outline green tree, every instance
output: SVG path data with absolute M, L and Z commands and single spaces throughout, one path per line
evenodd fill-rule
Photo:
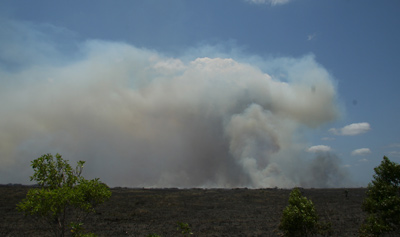
M 91 180 L 84 179 L 81 175 L 85 161 L 78 161 L 75 170 L 68 164 L 68 160 L 64 160 L 60 154 L 54 156 L 50 154 L 46 154 L 34 160 L 31 165 L 34 171 L 34 175 L 30 177 L 31 181 L 36 181 L 40 188 L 34 188 L 29 190 L 25 199 L 17 204 L 17 210 L 27 215 L 34 216 L 37 220 L 50 226 L 56 236 L 64 236 L 68 226 L 74 236 L 79 236 L 83 235 L 82 224 L 88 214 L 94 212 L 96 206 L 104 202 L 110 198 L 111 192 L 105 184 L 100 182 L 98 178 Z
M 280 224 L 279 229 L 283 231 L 285 236 L 307 236 L 311 234 L 316 234 L 318 231 L 318 216 L 315 210 L 314 205 L 312 201 L 303 196 L 298 188 L 294 188 L 290 194 L 289 199 L 289 205 L 284 209 Z
M 372 182 L 368 184 L 367 196 L 364 200 L 362 207 L 364 211 L 368 213 L 365 223 L 361 226 L 360 231 L 362 235 L 367 235 L 378 236 L 386 232 L 395 231 L 400 231 L 400 165 L 394 162 L 391 162 L 385 155 L 380 165 L 374 169 L 375 173 Z

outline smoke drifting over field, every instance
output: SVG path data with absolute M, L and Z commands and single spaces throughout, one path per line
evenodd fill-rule
M 1 43 L 0 68 L 1 81 L 0 96 L 1 102 L 0 132 L 0 182 L 26 183 L 30 174 L 29 162 L 45 153 L 59 153 L 71 161 L 87 160 L 85 174 L 89 177 L 98 177 L 111 186 L 186 187 L 290 187 L 298 185 L 314 187 L 346 186 L 347 179 L 336 158 L 328 153 L 315 158 L 306 152 L 307 142 L 301 133 L 335 119 L 338 115 L 335 86 L 329 73 L 317 63 L 312 55 L 296 58 L 279 58 L 266 60 L 235 55 L 231 57 L 205 57 L 193 54 L 202 50 L 192 50 L 180 57 L 167 57 L 155 51 L 140 48 L 124 43 L 97 41 L 78 42 L 71 49 L 55 42 L 52 37 L 44 35 L 36 28 L 11 22 L 3 31 L 8 30 L 10 36 Z M 10 50 L 11 45 L 19 50 Z M 66 47 L 69 53 L 65 56 Z

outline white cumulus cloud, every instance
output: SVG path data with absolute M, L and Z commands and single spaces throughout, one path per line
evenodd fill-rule
M 331 147 L 324 145 L 315 145 L 317 146 L 312 146 L 306 150 L 309 152 L 315 153 L 320 152 L 328 152 L 332 150 Z
M 351 124 L 339 129 L 335 128 L 332 128 L 328 130 L 333 134 L 337 135 L 352 136 L 362 134 L 368 132 L 371 128 L 370 129 L 370 124 L 366 122 L 361 122 L 363 123 L 355 123 Z
M 275 5 L 279 5 L 288 3 L 291 0 L 247 0 L 245 1 L 250 2 L 256 4 L 269 4 L 273 6 Z
M 360 155 L 364 155 L 372 153 L 370 152 L 372 151 L 368 148 L 359 148 L 361 149 L 356 149 L 352 151 L 351 155 L 355 156 Z

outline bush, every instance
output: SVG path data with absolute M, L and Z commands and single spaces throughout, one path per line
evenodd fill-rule
M 41 223 L 50 226 L 56 236 L 64 236 L 66 228 L 70 227 L 74 236 L 92 236 L 83 233 L 82 223 L 89 213 L 94 212 L 97 205 L 102 203 L 110 198 L 111 192 L 108 187 L 97 179 L 89 180 L 84 179 L 81 175 L 85 161 L 78 161 L 75 170 L 68 163 L 68 161 L 63 159 L 61 155 L 56 154 L 55 158 L 50 154 L 46 154 L 31 162 L 34 173 L 29 179 L 36 181 L 40 187 L 29 190 L 25 199 L 17 204 L 17 210 L 22 212 L 26 215 L 30 215 L 38 218 Z
M 284 209 L 280 224 L 278 228 L 284 232 L 284 236 L 306 236 L 310 234 L 314 234 L 318 232 L 318 216 L 315 210 L 313 202 L 305 197 L 304 198 L 298 188 L 294 188 L 290 194 L 289 201 L 289 205 Z
M 193 235 L 193 232 L 192 232 L 189 224 L 187 223 L 180 222 L 176 223 L 178 224 L 177 230 L 181 232 L 181 234 L 185 236 L 186 235 Z
M 367 196 L 364 200 L 362 207 L 364 211 L 368 213 L 368 216 L 365 222 L 360 229 L 360 234 L 367 236 L 369 235 L 376 236 L 380 235 L 386 232 L 396 231 L 400 231 L 400 165 L 390 161 L 385 155 L 380 165 L 374 169 L 375 173 L 372 182 L 368 184 Z

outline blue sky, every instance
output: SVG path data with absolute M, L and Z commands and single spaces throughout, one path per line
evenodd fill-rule
M 218 186 L 281 187 L 302 186 L 365 186 L 372 178 L 373 170 L 386 154 L 392 161 L 400 162 L 399 89 L 400 60 L 399 1 L 343 0 L 331 1 L 309 0 L 214 0 L 78 1 L 59 2 L 51 1 L 7 1 L 0 2 L 0 62 L 2 113 L 0 120 L 2 171 L 0 183 L 24 183 L 30 174 L 29 161 L 45 153 L 59 152 L 72 161 L 80 159 L 88 160 L 88 176 L 102 177 L 113 186 L 162 186 L 199 187 Z M 321 183 L 310 180 L 321 178 L 327 182 Z M 105 174 L 111 165 L 116 171 Z M 307 176 L 312 170 L 317 170 L 315 175 Z M 306 91 L 317 95 L 312 98 Z

